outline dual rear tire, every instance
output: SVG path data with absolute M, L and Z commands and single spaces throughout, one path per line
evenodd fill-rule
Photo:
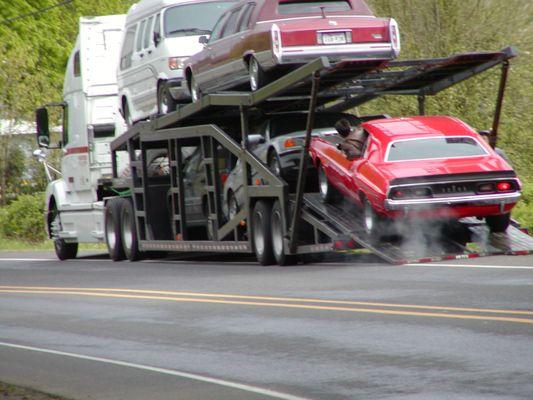
M 132 201 L 130 198 L 124 198 L 118 197 L 107 201 L 105 212 L 105 236 L 110 258 L 114 261 L 120 261 L 126 259 L 133 261 L 138 261 L 141 257 L 141 253 L 139 249 L 135 219 Z

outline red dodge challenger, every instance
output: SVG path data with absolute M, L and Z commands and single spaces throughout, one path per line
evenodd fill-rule
M 400 40 L 397 22 L 390 18 L 375 18 L 363 0 L 245 0 L 238 3 L 221 16 L 210 36 L 200 38 L 206 47 L 200 52 L 186 60 L 185 74 L 192 99 L 196 101 L 203 93 L 243 86 L 256 90 L 267 83 L 277 68 L 302 64 L 324 55 L 334 62 L 343 59 L 376 58 L 395 58 L 400 50 Z
M 364 227 L 371 236 L 378 237 L 386 233 L 392 220 L 403 217 L 410 217 L 435 220 L 457 219 L 470 216 L 484 217 L 492 233 L 506 231 L 510 221 L 510 212 L 520 197 L 521 184 L 511 166 L 490 147 L 477 132 L 465 123 L 455 118 L 443 116 L 421 116 L 417 117 L 381 119 L 366 122 L 361 125 L 367 136 L 361 157 L 350 162 L 336 146 L 343 140 L 339 137 L 317 137 L 312 139 L 310 151 L 314 164 L 318 168 L 320 193 L 324 201 L 333 202 L 346 198 L 360 206 L 362 210 Z

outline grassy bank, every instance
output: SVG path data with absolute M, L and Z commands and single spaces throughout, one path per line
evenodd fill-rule
M 46 250 L 54 251 L 54 245 L 52 240 L 47 240 L 40 242 L 36 242 L 36 243 L 13 239 L 10 239 L 0 236 L 0 251 L 48 251 Z M 80 244 L 79 250 L 98 250 L 107 251 L 107 248 L 105 244 Z
M 0 382 L 0 398 L 4 400 L 66 400 L 65 398 L 41 392 L 31 389 L 8 384 Z

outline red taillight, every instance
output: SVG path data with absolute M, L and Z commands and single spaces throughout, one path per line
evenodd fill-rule
M 391 192 L 391 197 L 395 199 L 400 199 L 405 197 L 405 193 L 401 190 L 400 189 L 396 189 Z
M 275 24 L 273 24 L 271 28 L 271 32 L 272 48 L 274 56 L 279 60 L 281 57 L 282 50 L 281 47 L 281 35 L 279 27 Z
M 510 182 L 500 182 L 496 184 L 496 187 L 498 191 L 503 192 L 507 191 L 512 190 L 512 186 Z

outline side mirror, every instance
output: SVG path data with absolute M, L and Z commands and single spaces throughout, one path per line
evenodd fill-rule
M 250 134 L 252 135 L 248 135 L 248 140 L 247 138 L 248 144 L 249 145 L 256 145 L 265 143 L 266 140 L 265 139 L 262 135 L 258 134 Z
M 200 36 L 198 40 L 201 44 L 205 45 L 207 44 L 209 39 L 208 38 L 207 36 L 203 35 L 201 36 Z
M 159 32 L 154 32 L 153 35 L 153 39 L 155 47 L 157 47 L 161 41 L 161 36 Z
M 48 148 L 50 143 L 49 121 L 48 116 L 48 110 L 44 107 L 39 107 L 36 111 L 37 142 L 40 147 Z

